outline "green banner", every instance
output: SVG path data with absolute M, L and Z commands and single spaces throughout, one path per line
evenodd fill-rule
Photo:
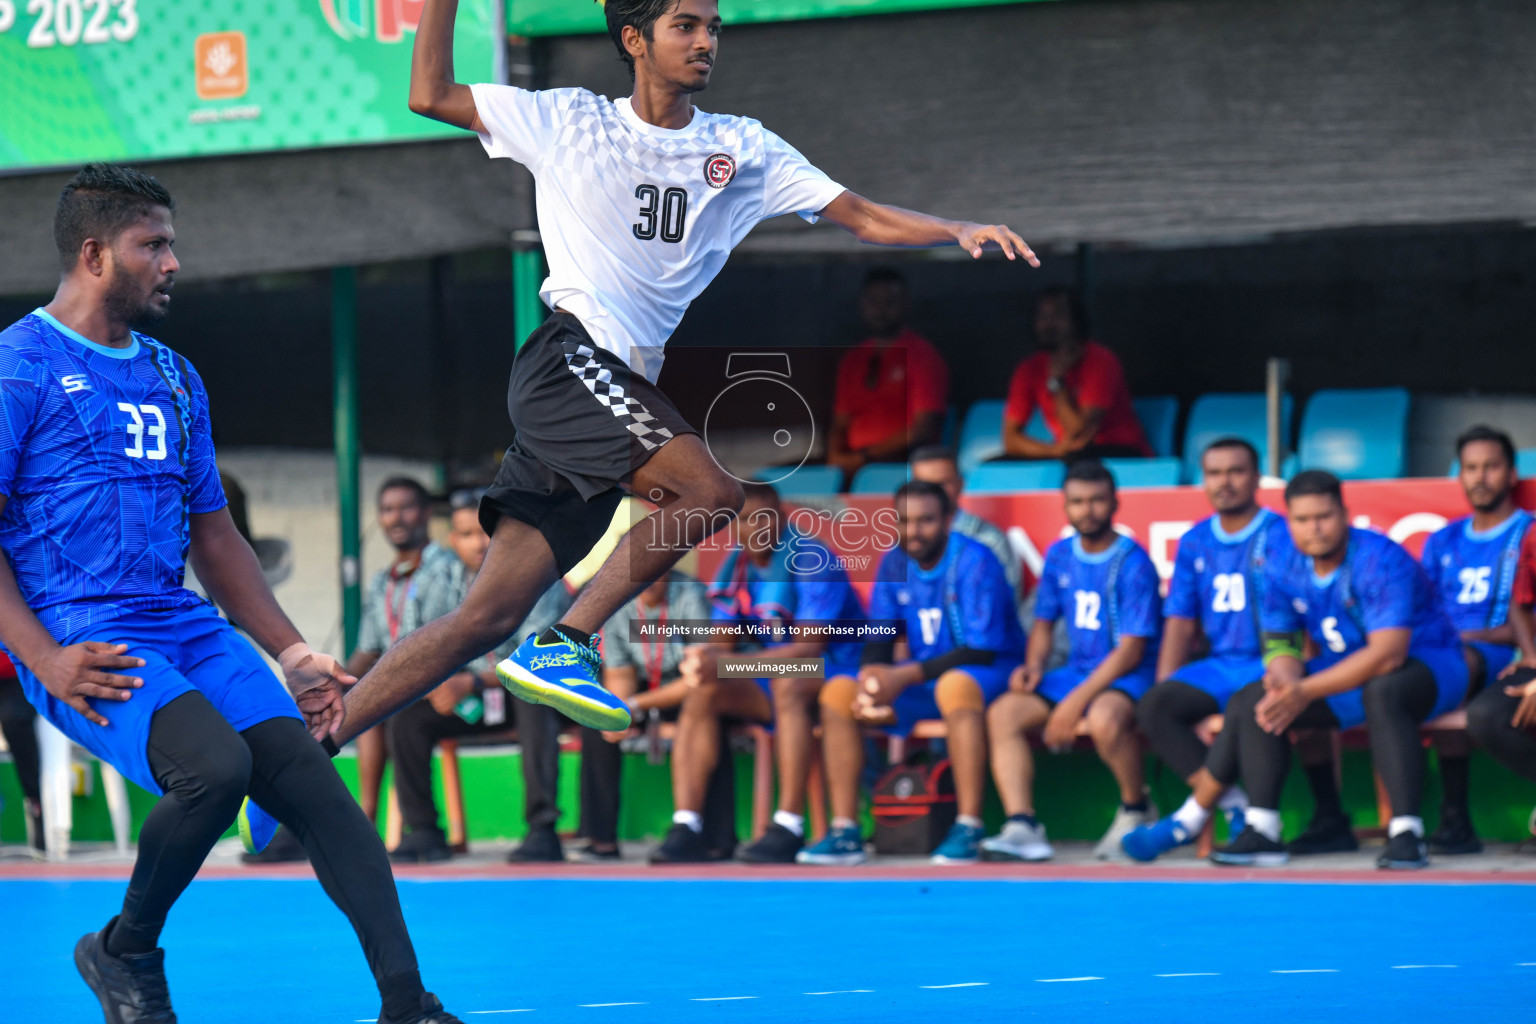
M 407 105 L 411 47 L 423 0 L 0 0 L 0 171 L 73 165 L 92 160 L 135 160 L 428 138 L 463 133 L 409 112 Z M 500 33 L 493 28 L 501 13 L 499 0 L 466 0 L 460 5 L 455 42 L 456 71 L 466 81 L 493 80 Z
M 779 21 L 880 14 L 1028 2 L 1036 0 L 720 0 L 720 14 L 725 24 L 744 24 Z M 526 36 L 551 36 L 603 32 L 606 26 L 601 5 L 593 0 L 507 0 L 508 30 L 514 34 Z

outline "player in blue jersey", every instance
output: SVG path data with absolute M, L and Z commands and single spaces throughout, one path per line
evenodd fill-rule
M 1388 843 L 1377 864 L 1384 868 L 1419 868 L 1429 863 L 1420 811 L 1424 766 L 1418 724 L 1457 706 L 1465 697 L 1469 677 L 1459 636 L 1436 599 L 1421 566 L 1403 548 L 1380 533 L 1351 526 L 1338 478 L 1323 470 L 1298 473 L 1285 488 L 1291 548 L 1266 560 L 1261 606 L 1266 668 L 1264 679 L 1242 689 L 1229 701 L 1224 727 L 1195 783 L 1193 799 L 1176 813 L 1192 836 L 1205 824 L 1197 812 L 1213 808 L 1221 791 L 1241 778 L 1251 799 L 1243 832 L 1211 857 L 1218 864 L 1268 867 L 1285 863 L 1290 855 L 1280 840 L 1279 800 L 1291 758 L 1291 729 L 1340 729 L 1368 725 L 1373 760 L 1392 807 Z M 1303 640 L 1309 636 L 1321 654 L 1304 661 Z
M 166 315 L 177 270 L 171 197 L 155 179 L 126 168 L 91 164 L 75 176 L 60 196 L 53 225 L 63 273 L 53 300 L 0 333 L 0 607 L 0 640 L 14 659 L 29 700 L 56 728 L 159 798 L 142 826 L 136 862 L 120 914 L 76 944 L 73 959 L 111 1024 L 174 1023 L 158 938 L 167 914 L 250 795 L 300 838 L 324 887 L 358 932 L 383 1001 L 380 1022 L 457 1023 L 423 988 L 382 843 L 315 741 L 339 727 L 345 674 L 331 657 L 311 651 L 274 599 L 255 556 L 231 520 L 219 480 L 203 383 L 185 359 L 140 332 Z M 183 583 L 188 558 L 209 595 L 284 667 L 287 691 L 247 641 Z M 303 1016 L 294 1008 L 273 1007 L 274 1020 Z
M 899 546 L 883 556 L 871 596 L 871 625 L 898 624 L 908 655 L 896 662 L 896 637 L 866 642 L 858 680 L 830 681 L 821 694 L 824 756 L 833 816 L 828 836 L 798 857 L 803 864 L 857 864 L 865 860 L 864 847 L 857 821 L 859 777 L 863 767 L 862 722 L 879 723 L 894 735 L 907 735 L 917 721 L 942 718 L 946 724 L 958 815 L 955 824 L 932 856 L 939 863 L 975 862 L 983 832 L 981 815 L 986 773 L 985 709 L 1007 689 L 1008 679 L 1023 657 L 1025 640 L 1017 616 L 1017 602 L 1000 561 L 985 546 L 951 529 L 954 509 L 943 486 L 912 480 L 895 493 Z
M 1256 504 L 1260 475 L 1258 454 L 1251 444 L 1237 437 L 1215 440 L 1202 454 L 1203 488 L 1216 514 L 1190 528 L 1181 538 L 1164 608 L 1165 624 L 1157 671 L 1159 682 L 1138 703 L 1138 721 L 1156 753 L 1183 779 L 1193 782 L 1209 752 L 1196 730 L 1201 721 L 1222 712 L 1233 693 L 1264 676 L 1259 610 L 1263 564 L 1272 551 L 1289 545 L 1284 518 Z M 1171 820 L 1127 834 L 1121 845 L 1130 856 L 1146 861 L 1185 839 Z M 1235 834 L 1241 830 L 1240 815 L 1247 796 L 1235 785 L 1220 800 Z M 1190 660 L 1202 634 L 1208 651 L 1203 659 Z
M 1121 802 L 1110 828 L 1095 848 L 1095 856 L 1105 860 L 1120 854 L 1120 837 L 1157 817 L 1145 791 L 1140 741 L 1135 730 L 1135 704 L 1153 684 L 1161 619 L 1158 573 L 1149 556 L 1135 541 L 1116 532 L 1113 522 L 1118 503 L 1113 475 L 1097 460 L 1085 459 L 1071 465 L 1063 485 L 1064 510 L 1074 533 L 1050 546 L 1041 572 L 1027 660 L 1010 682 L 1010 692 L 995 703 L 988 713 L 993 778 L 1009 818 L 1001 834 L 985 842 L 984 855 L 996 859 L 1037 860 L 1051 856 L 1044 829 L 1034 817 L 1033 765 L 1027 737 L 1038 731 L 1049 749 L 1071 747 L 1083 722 L 1099 756 L 1116 778 Z M 1066 616 L 1071 653 L 1067 664 L 1053 671 L 1044 671 L 1052 650 L 1055 622 Z
M 749 863 L 792 863 L 805 842 L 803 814 L 814 739 L 811 713 L 822 685 L 857 672 L 860 643 L 798 636 L 760 645 L 723 640 L 694 647 L 683 659 L 682 677 L 691 688 L 680 710 L 672 761 L 675 823 L 650 857 L 652 863 L 687 863 L 709 859 L 702 818 L 708 783 L 720 756 L 721 719 L 775 724 L 780 804 L 764 835 L 740 851 L 739 858 Z M 741 543 L 729 554 L 709 591 L 713 621 L 721 626 L 795 626 L 798 630 L 839 623 L 854 629 L 864 618 L 862 605 L 835 553 L 820 541 L 797 530 L 784 515 L 777 492 L 769 484 L 749 483 L 737 527 Z M 823 657 L 824 674 L 818 677 L 722 678 L 718 673 L 719 658 L 739 648 L 777 659 Z

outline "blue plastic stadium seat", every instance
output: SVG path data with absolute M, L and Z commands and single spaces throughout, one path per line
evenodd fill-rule
M 849 494 L 876 494 L 891 495 L 910 478 L 908 463 L 872 463 L 864 466 L 856 472 L 849 487 Z
M 1182 461 L 1185 481 L 1198 484 L 1202 478 L 1200 459 L 1205 447 L 1219 438 L 1233 436 L 1243 439 L 1254 445 L 1260 454 L 1261 469 L 1268 466 L 1266 396 L 1262 393 L 1212 393 L 1198 398 L 1191 408 L 1185 431 Z M 1282 403 L 1282 437 L 1290 438 L 1293 408 L 1291 396 L 1286 394 Z
M 1338 389 L 1317 391 L 1309 402 L 1303 420 L 1299 447 L 1300 465 L 1307 469 L 1327 469 L 1343 479 L 1395 479 L 1403 476 L 1406 468 L 1407 429 L 1410 398 L 1408 391 L 1402 388 Z
M 957 450 L 958 469 L 965 476 L 978 465 L 1003 454 L 1002 432 L 1005 401 L 991 399 L 974 402 L 968 410 L 961 428 Z M 1054 438 L 1040 410 L 1036 409 L 1026 426 L 1026 434 L 1042 441 L 1049 441 Z
M 842 482 L 842 472 L 838 467 L 823 465 L 804 465 L 790 472 L 788 467 L 770 467 L 759 470 L 753 475 L 756 480 L 772 483 L 781 495 L 815 497 L 840 494 Z
M 1173 456 L 1141 459 L 1106 459 L 1103 464 L 1114 474 L 1118 488 L 1136 488 L 1173 487 L 1180 483 L 1181 462 Z
M 965 490 L 970 493 L 1002 493 L 1039 490 L 1054 490 L 1061 486 L 1065 471 L 1062 463 L 1054 460 L 1034 462 L 996 462 L 980 465 L 965 476 Z
M 1154 454 L 1159 457 L 1172 456 L 1175 452 L 1175 431 L 1178 412 L 1178 399 L 1173 396 L 1152 396 L 1133 399 L 1133 406 Z

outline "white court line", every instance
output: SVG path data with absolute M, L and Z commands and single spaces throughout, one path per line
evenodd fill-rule
M 1458 967 L 1458 965 L 1439 964 L 1428 964 L 1426 965 L 1395 965 L 1390 968 L 1395 970 L 1400 969 L 1453 969 Z
M 537 1012 L 532 1008 L 520 1008 L 518 1009 L 490 1010 L 484 1011 L 467 1011 L 467 1015 L 481 1015 L 528 1012 Z
M 1536 963 L 1519 963 L 1515 966 L 1530 967 L 1536 967 Z
M 1165 978 L 1192 977 L 1197 977 L 1220 976 L 1218 972 L 1194 972 L 1192 973 L 1179 973 L 1157 974 L 1156 977 Z
M 818 992 L 805 992 L 804 995 L 811 996 L 823 996 L 839 994 L 864 994 L 871 993 L 875 990 L 867 990 L 862 989 L 858 990 L 838 990 Z
M 937 990 L 987 986 L 990 983 L 982 982 L 969 982 L 967 983 L 960 983 L 940 985 L 930 985 L 918 986 L 922 989 L 931 990 Z
M 624 1006 L 647 1005 L 645 1002 L 615 1002 L 611 1003 L 589 1004 L 579 1004 L 579 1008 L 599 1008 Z
M 711 997 L 697 997 L 690 1000 L 692 1001 L 730 1001 L 751 1000 L 759 998 L 757 996 L 747 996 Z
M 1295 974 L 1318 973 L 1338 973 L 1338 969 L 1291 969 L 1287 970 L 1274 970 L 1270 973 L 1281 974 Z
M 1106 980 L 1102 977 L 1094 976 L 1086 976 L 1082 977 L 1059 978 L 1041 979 L 1035 979 L 1036 982 L 1045 983 L 1068 982 L 1080 982 L 1102 980 Z

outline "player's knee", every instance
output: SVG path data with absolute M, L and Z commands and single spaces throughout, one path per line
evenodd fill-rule
M 1469 704 L 1466 709 L 1467 731 L 1475 743 L 1486 748 L 1495 745 L 1502 730 L 1511 724 L 1512 717 L 1505 701 L 1485 699 L 1481 696 Z
M 1400 677 L 1394 673 L 1375 677 L 1366 681 L 1362 688 L 1362 701 L 1367 717 L 1373 720 L 1401 715 L 1406 711 L 1405 694 Z
M 798 715 L 802 714 L 815 704 L 821 684 L 816 680 L 797 678 L 782 678 L 771 680 L 772 700 L 776 713 Z
M 1169 690 L 1160 684 L 1153 687 L 1141 698 L 1136 707 L 1136 720 L 1141 729 L 1149 734 L 1164 723 L 1169 716 L 1168 700 Z
M 852 719 L 854 715 L 854 706 L 858 692 L 858 683 L 852 676 L 838 676 L 828 681 L 821 690 L 818 698 L 822 713 L 844 719 Z
M 209 745 L 201 750 L 196 764 L 190 765 L 184 784 L 173 787 L 184 798 L 226 809 L 232 819 L 249 790 L 252 766 L 251 754 L 244 742 L 235 741 Z
M 1227 718 L 1239 721 L 1253 717 L 1258 703 L 1264 698 L 1265 690 L 1262 681 L 1249 684 L 1241 689 L 1230 698 L 1225 714 Z
M 959 714 L 983 714 L 986 708 L 986 702 L 980 687 L 972 677 L 961 671 L 952 671 L 942 674 L 935 686 L 935 702 L 944 718 Z
M 715 716 L 719 690 L 719 684 L 714 682 L 704 682 L 692 689 L 685 695 L 679 714 L 690 719 Z
M 1086 716 L 1088 731 L 1094 739 L 1102 742 L 1115 740 L 1120 738 L 1130 731 L 1134 717 L 1133 710 L 1128 700 L 1118 698 L 1109 692 L 1101 695 L 1091 704 Z

